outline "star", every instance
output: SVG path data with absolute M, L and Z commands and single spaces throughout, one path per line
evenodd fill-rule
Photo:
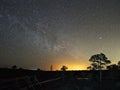
M 100 40 L 102 40 L 102 37 L 99 37 Z

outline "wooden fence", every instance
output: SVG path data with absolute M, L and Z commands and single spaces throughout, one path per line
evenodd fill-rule
M 0 90 L 40 90 L 40 88 L 42 87 L 42 83 L 43 84 L 55 81 L 61 79 L 61 77 L 56 78 L 48 80 L 47 80 L 40 82 L 36 76 L 23 76 L 25 77 L 20 77 L 9 79 L 0 79 Z

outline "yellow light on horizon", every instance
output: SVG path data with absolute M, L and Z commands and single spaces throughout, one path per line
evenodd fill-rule
M 66 70 L 86 70 L 87 65 L 86 67 L 86 65 L 74 64 L 58 64 L 60 65 L 56 65 L 54 66 L 54 70 L 60 70 L 63 65 L 67 66 L 69 68 Z
M 60 68 L 64 65 L 68 67 L 67 71 L 68 70 L 86 70 L 86 67 L 90 66 L 89 65 L 88 61 L 84 59 L 85 60 L 81 59 L 83 60 L 78 59 L 68 58 L 57 58 L 57 60 L 55 59 L 54 61 L 53 59 L 51 63 L 53 64 L 50 64 L 49 67 L 47 67 L 49 71 L 50 69 L 50 67 L 52 65 L 53 67 L 53 71 L 60 70 L 62 69 Z

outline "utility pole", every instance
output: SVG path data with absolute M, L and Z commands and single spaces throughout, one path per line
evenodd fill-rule
M 51 64 L 50 69 L 50 71 L 53 71 L 53 66 Z
M 102 69 L 101 64 L 101 58 L 100 60 L 100 84 L 102 81 L 102 72 L 101 67 Z
M 102 64 L 101 60 L 103 60 L 103 56 L 100 54 L 99 53 L 100 57 L 99 55 L 100 60 L 99 65 L 100 63 L 99 68 L 100 73 L 99 71 L 100 75 L 99 73 L 100 77 L 100 84 L 102 81 L 102 69 L 101 62 Z

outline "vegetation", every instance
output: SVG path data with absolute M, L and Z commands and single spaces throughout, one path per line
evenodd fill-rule
M 89 60 L 91 63 L 92 61 L 91 66 L 87 67 L 87 69 L 94 70 L 101 70 L 106 67 L 106 65 L 111 63 L 110 59 L 109 61 L 105 54 L 101 53 L 100 54 L 96 54 L 91 56 Z
M 120 71 L 120 61 L 118 61 L 118 68 Z
M 68 68 L 68 67 L 63 65 L 61 69 L 62 71 L 66 71 Z
M 112 64 L 108 66 L 107 67 L 108 70 L 120 70 L 120 62 L 119 60 L 117 64 Z
M 10 68 L 15 69 L 17 69 L 17 67 L 18 66 L 14 65 Z
M 106 67 L 108 68 L 106 69 L 111 70 L 118 70 L 118 66 L 116 64 L 112 64 Z

